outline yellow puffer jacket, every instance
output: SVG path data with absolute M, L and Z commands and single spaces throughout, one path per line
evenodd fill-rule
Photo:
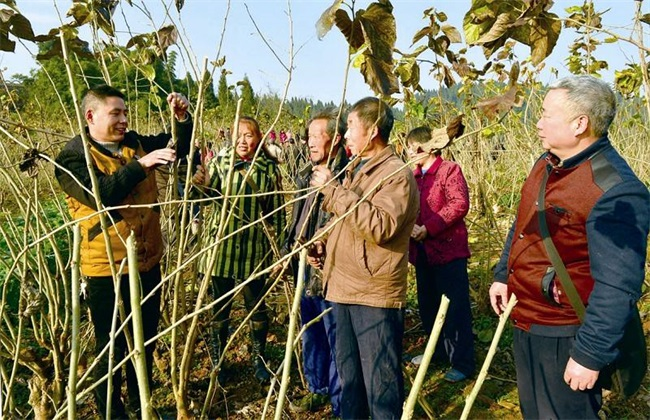
M 120 145 L 120 154 L 111 153 L 94 141 L 90 141 L 90 151 L 99 184 L 100 197 L 104 207 L 119 207 L 108 211 L 109 221 L 108 230 L 115 264 L 118 270 L 122 260 L 126 257 L 126 241 L 131 232 L 134 232 L 137 244 L 139 272 L 147 272 L 160 261 L 163 251 L 163 245 L 159 219 L 160 208 L 156 205 L 157 193 L 155 171 L 146 172 L 137 160 L 148 152 L 166 146 L 170 136 L 165 133 L 155 136 L 141 136 L 134 132 L 128 132 Z M 61 168 L 57 167 L 55 174 L 62 188 L 67 194 L 66 198 L 71 216 L 76 220 L 80 220 L 82 240 L 81 249 L 81 271 L 84 276 L 94 277 L 112 275 L 105 242 L 91 189 L 91 183 L 84 156 L 82 140 L 78 135 L 68 143 L 56 159 Z M 183 131 L 189 131 L 188 142 L 191 135 L 191 122 L 188 128 L 180 124 L 179 139 L 183 137 Z M 125 265 L 124 273 L 128 269 Z

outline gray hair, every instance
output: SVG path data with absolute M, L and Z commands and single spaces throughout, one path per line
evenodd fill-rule
M 345 144 L 345 133 L 347 130 L 347 124 L 343 115 L 339 115 L 339 108 L 329 107 L 315 114 L 310 120 L 307 125 L 307 128 L 313 122 L 317 120 L 326 120 L 327 122 L 326 131 L 331 140 L 335 140 L 335 135 L 338 134 L 341 136 L 341 144 Z
M 549 90 L 558 89 L 566 90 L 566 96 L 569 107 L 575 110 L 575 116 L 583 114 L 588 117 L 594 135 L 598 137 L 605 136 L 616 114 L 616 97 L 610 86 L 605 82 L 592 76 L 584 75 L 579 76 L 572 76 L 557 80 L 549 85 Z

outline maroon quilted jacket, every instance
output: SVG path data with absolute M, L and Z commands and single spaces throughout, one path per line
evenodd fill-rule
M 420 194 L 420 212 L 415 224 L 426 226 L 428 235 L 423 242 L 419 243 L 411 239 L 409 251 L 409 260 L 413 265 L 417 261 L 418 253 L 424 249 L 428 263 L 434 265 L 447 263 L 456 259 L 469 257 L 468 234 L 464 219 L 469 209 L 469 198 L 468 187 L 460 167 L 457 163 L 444 160 L 439 156 L 432 166 L 423 174 L 421 166 L 417 166 L 414 173 Z

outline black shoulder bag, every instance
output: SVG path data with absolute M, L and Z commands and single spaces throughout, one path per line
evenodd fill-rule
M 599 375 L 599 381 L 603 388 L 611 390 L 627 398 L 633 395 L 639 388 L 647 369 L 647 358 L 645 336 L 637 305 L 634 305 L 632 316 L 626 325 L 622 339 L 617 345 L 619 356 L 614 362 L 602 369 Z M 547 167 L 540 188 L 537 203 L 537 212 L 540 231 L 545 248 L 566 295 L 581 322 L 585 319 L 585 307 L 555 246 L 549 232 L 545 214 L 545 193 L 549 172 Z

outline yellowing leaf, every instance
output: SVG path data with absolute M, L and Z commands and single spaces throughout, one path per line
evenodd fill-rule
M 507 112 L 511 110 L 515 103 L 518 89 L 516 85 L 513 85 L 507 90 L 505 94 L 484 100 L 477 103 L 474 108 L 481 111 L 489 118 L 493 118 L 503 112 Z
M 441 29 L 449 39 L 451 43 L 462 43 L 462 38 L 460 33 L 454 26 L 450 25 L 442 25 Z
M 436 150 L 441 150 L 449 146 L 455 138 L 459 137 L 464 131 L 464 124 L 462 123 L 463 113 L 449 123 L 448 126 L 432 130 L 431 139 L 427 142 L 421 145 L 422 150 L 428 152 Z
M 515 18 L 511 14 L 507 13 L 500 13 L 497 19 L 488 32 L 480 37 L 474 44 L 483 44 L 494 41 L 502 37 L 510 28 L 515 21 Z
M 144 65 L 138 68 L 149 81 L 153 81 L 155 78 L 155 70 L 153 66 L 154 65 Z
M 160 28 L 157 32 L 158 37 L 157 37 L 159 45 L 163 53 L 165 52 L 168 47 L 176 43 L 178 39 L 178 31 L 174 25 L 167 25 L 167 26 Z
M 425 36 L 429 36 L 432 35 L 432 29 L 430 25 L 419 30 L 413 37 L 411 46 L 412 45 L 416 43 Z
M 364 77 L 365 82 L 368 84 L 375 93 L 385 96 L 389 96 L 399 92 L 399 86 L 395 75 L 392 70 L 392 64 L 381 60 L 378 60 L 369 54 L 359 68 Z
M 347 40 L 351 50 L 355 53 L 364 43 L 364 37 L 361 25 L 358 19 L 352 20 L 350 18 L 346 11 L 338 9 L 335 14 L 335 23 Z
M 331 29 L 335 22 L 336 12 L 339 10 L 343 0 L 335 0 L 333 4 L 327 9 L 323 12 L 321 16 L 316 23 L 316 28 L 318 39 L 322 40 L 325 36 Z
M 392 6 L 380 3 L 371 3 L 367 10 L 363 11 L 358 14 L 358 18 L 362 26 L 365 41 L 369 46 L 370 53 L 378 60 L 388 61 L 392 61 L 393 50 L 396 40 L 396 28 L 395 19 L 392 13 Z

